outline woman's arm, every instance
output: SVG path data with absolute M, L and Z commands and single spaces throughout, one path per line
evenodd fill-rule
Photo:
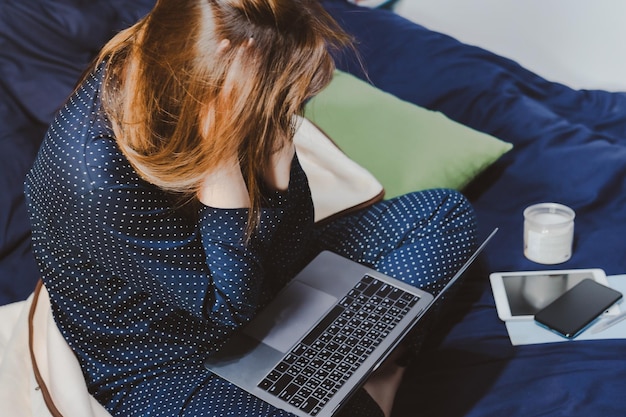
M 267 185 L 272 189 L 280 191 L 286 191 L 289 185 L 291 166 L 295 152 L 295 147 L 293 142 L 289 142 L 283 146 L 280 150 L 274 153 L 270 161 L 270 169 L 266 171 L 264 179 Z
M 205 205 L 210 207 L 227 209 L 240 208 L 249 208 L 250 202 L 247 189 L 238 161 L 234 159 L 225 163 L 220 168 L 206 176 L 197 194 L 199 201 Z

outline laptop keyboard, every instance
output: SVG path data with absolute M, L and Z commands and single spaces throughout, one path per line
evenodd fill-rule
M 417 302 L 419 297 L 378 280 L 366 274 L 357 285 L 296 345 L 285 356 L 257 386 L 313 416 L 317 415 L 321 409 L 406 314 Z

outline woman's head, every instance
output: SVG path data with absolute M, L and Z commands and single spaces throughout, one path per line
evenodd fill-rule
M 334 67 L 329 50 L 349 44 L 349 39 L 315 0 L 158 0 L 152 11 L 136 25 L 116 36 L 102 51 L 100 58 L 108 60 L 107 76 L 104 87 L 104 104 L 121 148 L 135 168 L 145 179 L 165 189 L 186 193 L 194 191 L 203 175 L 215 168 L 228 157 L 238 157 L 247 180 L 253 207 L 258 205 L 258 179 L 272 153 L 292 137 L 294 116 L 300 113 L 307 98 L 315 94 L 330 81 Z

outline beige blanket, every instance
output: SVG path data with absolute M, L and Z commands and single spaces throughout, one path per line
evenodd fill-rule
M 0 307 L 0 400 L 3 415 L 14 417 L 48 417 L 52 416 L 79 417 L 109 417 L 109 413 L 89 395 L 77 360 L 53 321 L 48 294 L 44 286 L 39 285 L 34 293 L 25 301 Z

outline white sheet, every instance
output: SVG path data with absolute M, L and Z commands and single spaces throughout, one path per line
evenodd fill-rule
M 31 296 L 25 301 L 0 308 L 0 334 L 4 335 L 0 349 L 0 400 L 3 415 L 14 417 L 48 417 L 52 416 L 77 417 L 110 417 L 109 413 L 88 393 L 78 362 L 53 321 L 47 291 L 42 287 L 39 297 Z M 34 330 L 32 340 L 33 352 L 43 383 L 41 386 L 36 379 L 29 349 L 29 315 L 32 303 L 36 302 L 36 308 L 31 322 Z M 45 396 L 49 393 L 53 400 L 46 403 Z

